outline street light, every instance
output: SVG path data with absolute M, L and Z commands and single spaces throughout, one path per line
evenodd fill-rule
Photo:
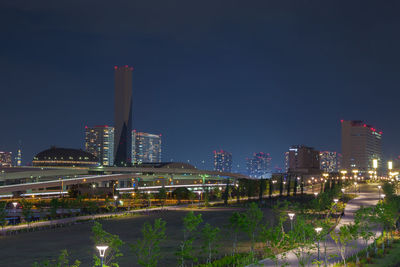
M 380 196 L 381 185 L 378 185 L 378 191 L 379 191 L 378 195 Z
M 354 187 L 355 193 L 356 195 L 357 183 L 358 182 L 354 182 Z
M 375 179 L 377 179 L 377 175 L 378 161 L 377 159 L 373 159 L 373 167 L 375 171 Z
M 318 196 L 318 192 L 314 192 L 314 196 L 317 197 Z
M 319 236 L 317 237 L 318 239 L 318 262 L 320 259 L 320 243 Z M 315 230 L 317 233 L 318 236 L 322 230 L 322 228 L 320 227 L 316 228 L 315 229 Z
M 103 263 L 105 254 L 105 252 L 108 248 L 108 246 L 96 246 L 96 247 L 99 251 L 101 261 L 101 265 L 99 266 L 103 267 Z
M 293 231 L 293 219 L 295 215 L 294 213 L 288 213 L 289 219 L 290 217 L 291 227 L 291 231 Z
M 381 199 L 383 200 L 385 198 L 385 194 L 381 194 Z

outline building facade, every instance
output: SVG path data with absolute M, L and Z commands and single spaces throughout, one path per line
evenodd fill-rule
M 134 129 L 132 132 L 132 164 L 153 163 L 157 163 L 161 162 L 161 147 L 162 142 L 161 139 L 161 135 L 154 134 L 142 132 L 138 132 Z
M 0 166 L 7 167 L 11 167 L 12 165 L 12 152 L 6 152 L 0 151 Z
M 376 128 L 361 121 L 341 120 L 342 153 L 342 168 L 349 170 L 357 169 L 362 172 L 366 172 L 373 169 L 373 160 L 378 159 L 378 168 L 380 169 L 382 166 L 382 131 L 378 131 Z
M 259 152 L 260 153 L 255 153 L 254 152 L 253 157 L 249 158 L 246 159 L 247 171 L 248 176 L 254 178 L 269 178 L 271 173 L 271 172 L 270 166 L 271 158 L 269 153 Z
M 114 128 L 106 125 L 101 125 L 103 126 L 85 127 L 85 151 L 91 153 L 99 159 L 99 163 L 104 166 L 112 166 L 114 162 Z
M 114 110 L 115 108 L 114 117 L 115 126 L 114 137 L 114 165 L 119 166 L 126 166 L 131 164 L 131 149 L 132 141 L 131 137 L 132 125 L 132 76 L 133 68 L 127 65 L 121 67 L 117 66 L 114 67 L 115 73 L 115 87 Z
M 231 172 L 232 170 L 232 154 L 226 151 L 222 150 L 218 151 L 214 151 L 214 171 L 225 172 Z
M 51 167 L 49 166 L 58 167 L 95 167 L 99 166 L 99 159 L 92 154 L 87 152 L 80 149 L 63 148 L 51 147 L 51 148 L 38 153 L 34 157 L 32 162 L 33 166 L 42 167 Z
M 339 172 L 341 168 L 341 154 L 336 152 L 328 151 L 321 151 L 319 155 L 320 163 L 320 169 L 323 171 L 328 173 Z
M 302 145 L 294 145 L 289 148 L 288 155 L 288 172 L 292 172 L 306 174 L 316 174 L 320 172 L 319 151 L 315 150 L 311 147 L 309 147 Z

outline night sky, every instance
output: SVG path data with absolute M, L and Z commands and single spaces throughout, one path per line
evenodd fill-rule
M 245 158 L 256 152 L 263 151 L 271 154 L 274 164 L 283 167 L 283 154 L 291 144 L 305 144 L 321 150 L 340 151 L 340 119 L 364 120 L 383 131 L 384 154 L 388 157 L 400 154 L 400 129 L 398 108 L 400 77 L 400 1 L 301 1 L 297 0 L 255 1 L 164 1 L 90 1 L 35 1 L 3 0 L 0 4 L 0 64 L 1 114 L 0 149 L 15 152 L 21 139 L 24 163 L 30 162 L 35 154 L 54 145 L 62 147 L 84 148 L 84 125 L 113 125 L 114 65 L 131 65 L 135 68 L 133 79 L 133 129 L 163 134 L 163 161 L 189 161 L 202 168 L 201 160 L 206 160 L 205 167 L 211 168 L 213 149 L 224 149 L 233 153 L 234 164 L 243 169 Z

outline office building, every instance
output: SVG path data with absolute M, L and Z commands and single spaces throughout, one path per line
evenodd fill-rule
M 106 125 L 102 125 L 100 126 L 88 127 L 87 125 L 85 128 L 85 151 L 90 153 L 99 159 L 99 163 L 104 166 L 112 166 L 114 161 L 114 128 Z
M 127 65 L 122 67 L 116 66 L 114 67 L 115 73 L 115 87 L 114 110 L 115 108 L 114 117 L 115 126 L 114 135 L 114 165 L 119 166 L 126 166 L 131 164 L 131 149 L 132 141 L 131 137 L 132 123 L 132 76 L 133 68 Z
M 138 132 L 134 129 L 132 132 L 132 164 L 153 163 L 157 163 L 161 162 L 161 133 L 160 135 L 142 132 Z
M 0 166 L 5 167 L 11 167 L 12 165 L 12 152 L 6 152 L 0 151 Z
M 258 178 L 269 178 L 271 173 L 270 164 L 271 158 L 269 153 L 259 152 L 260 153 L 255 153 L 254 152 L 253 157 L 249 158 L 246 159 L 247 167 L 247 173 L 249 177 Z
M 288 157 L 288 172 L 298 173 L 305 174 L 316 174 L 320 173 L 319 152 L 313 148 L 302 145 L 294 145 L 289 148 Z
M 321 151 L 319 155 L 320 163 L 320 169 L 324 172 L 331 173 L 335 172 L 339 172 L 341 167 L 341 154 L 336 152 L 328 151 Z
M 374 127 L 362 121 L 341 120 L 342 136 L 342 168 L 350 171 L 356 169 L 363 173 L 373 169 L 373 160 L 378 159 L 378 168 L 380 169 L 382 166 L 382 131 L 379 131 Z
M 232 154 L 226 151 L 222 150 L 218 151 L 214 151 L 214 171 L 225 172 L 231 172 L 232 170 Z

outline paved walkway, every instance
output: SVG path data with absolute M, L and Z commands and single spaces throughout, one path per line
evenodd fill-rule
M 334 230 L 337 231 L 341 226 L 349 224 L 354 222 L 354 216 L 356 211 L 362 206 L 367 206 L 376 205 L 378 201 L 378 192 L 377 185 L 373 184 L 361 184 L 361 193 L 358 193 L 358 197 L 353 199 L 348 202 L 345 208 L 345 214 L 337 225 Z M 334 242 L 328 234 L 326 243 L 327 249 L 327 253 L 328 263 L 333 263 L 341 260 L 340 254 L 339 250 Z M 362 239 L 358 239 L 348 246 L 347 257 L 351 256 L 365 247 L 365 243 Z M 289 266 L 299 266 L 297 257 L 292 251 L 286 254 L 286 259 L 280 261 L 280 264 L 287 262 Z M 276 266 L 272 260 L 268 259 L 264 259 L 259 262 L 259 265 L 251 265 L 254 266 Z M 311 263 L 318 258 L 316 248 L 312 253 L 307 265 L 308 266 L 312 265 Z M 320 244 L 320 259 L 322 260 L 324 257 L 324 246 L 322 241 Z M 329 255 L 334 255 L 333 254 L 340 255 L 334 258 L 330 258 Z M 375 230 L 375 234 L 379 234 L 377 230 Z M 281 254 L 277 257 L 281 259 Z M 349 190 L 349 191 L 354 188 L 350 188 Z

